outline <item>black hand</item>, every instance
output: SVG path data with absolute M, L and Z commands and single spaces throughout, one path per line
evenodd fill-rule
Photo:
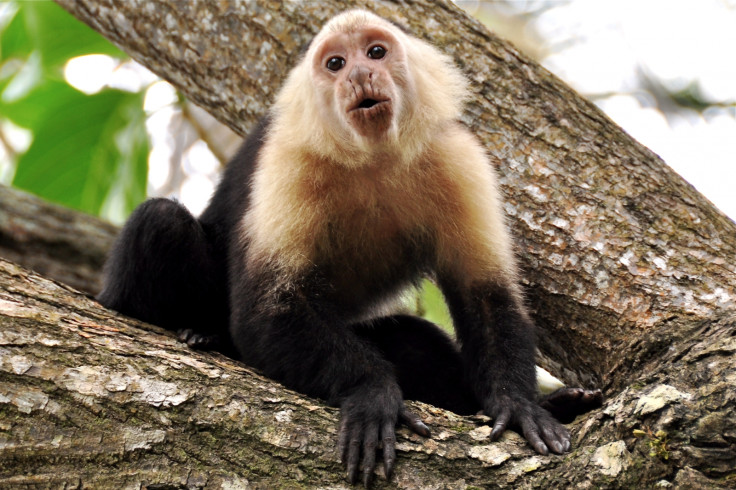
M 197 350 L 219 350 L 221 345 L 221 340 L 219 336 L 215 335 L 206 335 L 200 334 L 191 329 L 182 329 L 177 332 L 177 336 L 180 341 L 186 343 L 191 348 Z
M 494 425 L 491 435 L 491 440 L 497 440 L 503 433 L 507 427 L 511 427 L 521 432 L 533 448 L 539 453 L 544 455 L 548 454 L 550 449 L 555 453 L 561 454 L 570 450 L 570 435 L 566 428 L 562 425 L 548 412 L 532 401 L 521 398 L 512 398 L 508 396 L 500 396 L 495 399 L 486 401 L 485 412 L 494 419 Z
M 341 418 L 338 436 L 338 450 L 347 469 L 348 480 L 352 483 L 357 483 L 360 455 L 362 451 L 363 477 L 364 486 L 368 487 L 371 483 L 376 465 L 376 450 L 380 439 L 383 447 L 383 461 L 386 479 L 390 479 L 392 473 L 396 455 L 395 442 L 395 426 L 399 420 L 420 435 L 429 436 L 429 430 L 416 415 L 410 412 L 405 408 L 399 388 L 393 384 L 375 387 L 366 386 L 360 387 L 341 404 Z

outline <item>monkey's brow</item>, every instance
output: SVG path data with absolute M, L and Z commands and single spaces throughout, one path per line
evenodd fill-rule
M 387 19 L 389 23 L 390 23 L 404 33 L 409 35 L 413 35 L 412 31 L 405 25 L 397 21 Z M 303 57 L 309 49 L 314 39 L 313 37 L 301 46 L 298 53 L 299 58 Z

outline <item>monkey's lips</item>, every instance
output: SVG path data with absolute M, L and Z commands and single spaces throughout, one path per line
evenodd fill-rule
M 382 99 L 366 97 L 357 101 L 350 109 L 349 112 L 353 112 L 357 111 L 362 112 L 367 115 L 373 112 L 380 112 L 387 109 L 386 105 L 390 105 L 390 99 Z
M 390 99 L 382 99 L 367 97 L 357 101 L 348 111 L 347 115 L 351 124 L 361 136 L 379 138 L 386 134 L 390 127 L 393 116 L 392 104 Z

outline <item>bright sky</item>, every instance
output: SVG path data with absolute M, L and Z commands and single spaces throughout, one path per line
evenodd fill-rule
M 593 99 L 608 115 L 635 138 L 658 154 L 672 167 L 732 218 L 736 218 L 736 30 L 736 0 L 623 0 L 604 2 L 578 0 L 570 2 L 551 2 L 555 6 L 539 17 L 537 27 L 544 38 L 553 46 L 565 46 L 541 61 L 544 65 L 580 92 L 587 95 L 611 95 Z M 652 105 L 651 95 L 643 91 L 638 73 L 643 72 L 658 80 L 671 91 L 679 91 L 694 83 L 705 99 L 723 104 L 702 114 L 692 110 L 680 110 L 677 115 L 668 119 Z

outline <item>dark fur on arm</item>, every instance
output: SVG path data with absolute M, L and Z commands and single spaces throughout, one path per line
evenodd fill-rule
M 394 374 L 394 367 L 374 345 L 359 336 L 353 327 L 346 322 L 339 306 L 329 300 L 330 287 L 315 270 L 305 278 L 279 277 L 279 273 L 264 266 L 259 270 L 246 272 L 242 263 L 244 253 L 240 251 L 231 256 L 233 309 L 232 334 L 237 347 L 246 363 L 262 370 L 268 376 L 300 392 L 323 399 L 341 408 L 338 449 L 348 468 L 348 477 L 352 483 L 357 480 L 360 454 L 364 468 L 374 468 L 378 443 L 382 441 L 385 472 L 390 477 L 395 459 L 394 427 L 401 420 L 417 433 L 427 436 L 429 431 L 419 418 L 408 412 L 404 406 L 402 393 Z M 373 478 L 373 471 L 365 471 L 364 482 L 367 486 Z
M 495 441 L 510 426 L 520 430 L 538 453 L 547 454 L 550 449 L 558 455 L 570 449 L 569 432 L 556 421 L 552 415 L 538 405 L 535 363 L 534 327 L 523 308 L 520 300 L 510 287 L 489 283 L 463 290 L 455 281 L 443 280 L 442 284 L 455 324 L 469 384 L 487 414 L 494 418 L 494 426 L 491 436 Z

